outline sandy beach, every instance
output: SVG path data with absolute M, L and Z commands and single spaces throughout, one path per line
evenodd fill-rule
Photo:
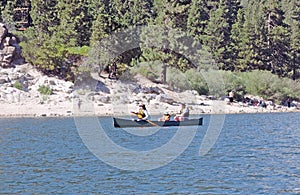
M 68 101 L 70 102 L 62 102 L 54 104 L 36 104 L 32 103 L 28 104 L 22 103 L 0 103 L 0 118 L 17 117 L 61 117 L 84 116 L 125 116 L 130 115 L 130 111 L 134 111 L 138 108 L 136 104 L 129 104 L 120 106 L 115 104 L 89 103 L 87 107 L 84 103 L 79 108 L 76 102 Z M 296 107 L 287 108 L 289 107 L 279 107 L 275 108 L 271 107 L 264 108 L 260 107 L 248 106 L 242 106 L 238 103 L 234 103 L 233 105 L 229 105 L 224 101 L 219 101 L 207 101 L 201 105 L 189 105 L 191 115 L 212 114 L 231 114 L 254 113 L 265 113 L 288 112 L 300 112 Z M 172 113 L 176 113 L 179 109 L 179 105 L 157 104 L 146 104 L 147 109 L 151 115 L 162 115 L 166 111 Z

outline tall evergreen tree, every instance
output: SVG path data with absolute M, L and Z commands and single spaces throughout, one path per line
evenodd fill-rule
M 161 81 L 162 83 L 166 83 L 166 77 L 167 67 L 172 67 L 180 69 L 184 71 L 191 65 L 188 61 L 186 57 L 182 55 L 183 54 L 177 51 L 183 51 L 184 47 L 188 48 L 193 44 L 186 40 L 185 46 L 181 40 L 185 40 L 186 36 L 180 30 L 185 31 L 187 23 L 188 16 L 187 11 L 190 5 L 190 1 L 166 0 L 155 0 L 153 3 L 153 9 L 155 17 L 151 24 L 155 24 L 156 25 L 151 32 L 144 32 L 145 38 L 141 38 L 143 42 L 142 47 L 143 54 L 141 60 L 146 61 L 153 61 L 158 60 L 162 62 Z M 156 47 L 149 47 L 155 43 Z M 149 46 L 144 48 L 145 44 Z
M 4 22 L 8 28 L 13 29 L 15 27 L 14 18 L 14 9 L 16 4 L 16 0 L 4 0 L 0 5 L 1 6 L 0 11 L 0 22 Z
M 248 68 L 248 66 L 250 50 L 248 43 L 249 43 L 249 39 L 246 32 L 245 23 L 245 16 L 244 9 L 240 9 L 238 13 L 237 20 L 237 22 L 232 26 L 231 35 L 231 39 L 230 50 L 232 54 L 232 61 L 234 65 L 234 70 L 239 71 L 246 71 Z
M 85 25 L 84 21 L 86 17 L 86 8 L 84 0 L 71 0 L 67 2 L 57 0 L 51 1 L 44 1 L 32 0 L 31 3 L 32 8 L 31 13 L 31 18 L 32 16 L 34 26 L 25 31 L 24 36 L 25 38 L 21 44 L 23 48 L 23 54 L 28 62 L 30 62 L 47 74 L 52 75 L 56 75 L 66 79 L 72 79 L 72 74 L 71 70 L 75 62 L 69 58 L 73 52 L 72 48 L 82 46 L 89 43 L 89 35 L 88 31 L 81 31 L 81 27 Z M 87 35 L 87 39 L 84 38 L 84 34 Z M 36 48 L 33 51 L 32 48 Z
M 210 13 L 210 17 L 209 22 L 206 29 L 206 35 L 204 38 L 204 44 L 208 45 L 216 61 L 221 69 L 228 70 L 234 70 L 233 64 L 231 60 L 232 56 L 231 55 L 229 46 L 231 41 L 231 32 L 232 26 L 237 20 L 237 14 L 239 9 L 241 8 L 238 0 L 222 0 L 217 4 L 213 4 Z
M 53 34 L 57 29 L 56 27 L 59 25 L 59 21 L 57 17 L 57 12 L 56 7 L 57 1 L 47 1 L 31 0 L 31 6 L 32 8 L 30 14 L 33 21 L 34 26 L 27 29 L 24 33 L 24 37 L 21 43 L 22 49 L 22 53 L 26 60 L 26 61 L 31 63 L 46 74 L 55 74 L 59 75 L 59 69 L 57 68 L 62 61 L 62 58 L 57 54 L 59 53 L 57 47 L 55 46 L 56 42 L 53 42 L 51 38 Z
M 196 40 L 200 40 L 203 45 L 203 42 L 202 37 L 205 33 L 205 29 L 208 23 L 209 17 L 209 12 L 207 2 L 207 0 L 200 0 L 198 1 L 192 1 L 192 4 L 190 10 L 189 8 L 189 13 L 188 17 L 187 26 L 188 31 L 191 35 L 195 37 Z
M 128 28 L 129 26 L 133 26 L 144 25 L 148 23 L 148 21 L 151 17 L 152 2 L 148 0 L 138 1 L 140 0 L 125 0 L 121 1 L 117 0 L 115 0 L 111 2 L 112 9 L 113 7 L 113 12 L 117 21 L 120 25 L 121 28 Z
M 263 15 L 264 15 L 263 10 L 263 6 L 258 1 L 252 0 L 254 1 L 249 1 L 247 7 L 243 8 L 244 13 L 244 17 L 240 18 L 238 22 L 234 28 L 236 32 L 237 26 L 241 26 L 240 33 L 237 37 L 235 32 L 235 37 L 232 37 L 234 47 L 237 48 L 238 55 L 235 66 L 237 70 L 245 71 L 257 69 L 265 69 L 264 64 L 263 51 L 266 50 L 266 34 L 265 21 Z M 235 43 L 239 43 L 236 45 Z
M 289 64 L 292 71 L 291 71 L 290 75 L 293 79 L 297 79 L 300 78 L 300 5 L 299 1 L 293 0 L 292 0 L 290 6 L 291 4 L 292 11 L 291 9 L 290 19 L 290 23 L 289 23 L 291 31 L 290 42 L 290 60 Z
M 266 13 L 265 17 L 267 33 L 267 50 L 265 50 L 266 64 L 266 68 L 277 74 L 281 76 L 285 76 L 288 71 L 288 62 L 289 58 L 288 54 L 289 48 L 289 38 L 288 25 L 284 23 L 284 12 L 280 8 L 276 0 L 270 0 L 266 3 L 264 13 Z
M 89 41 L 91 33 L 91 27 L 92 23 L 89 20 L 89 15 L 88 11 L 87 0 L 71 0 L 66 2 L 60 0 L 56 7 L 58 11 L 58 18 L 60 22 L 58 26 L 58 30 L 56 32 L 56 37 L 58 37 L 64 45 L 69 46 L 80 46 L 89 45 Z
M 33 21 L 34 28 L 41 32 L 40 33 L 52 35 L 57 29 L 56 28 L 59 24 L 59 20 L 57 16 L 58 14 L 56 7 L 58 0 L 48 1 L 31 0 L 31 5 L 32 9 L 31 10 L 30 15 Z
M 112 22 L 112 17 L 110 13 L 110 10 L 109 5 L 101 1 L 100 1 L 97 7 L 97 12 L 95 12 L 96 16 L 97 16 L 95 20 L 93 21 L 92 30 L 91 41 L 90 45 L 94 46 L 93 45 L 97 43 L 96 42 L 101 40 L 104 38 L 109 36 L 110 35 L 114 28 Z
M 7 4 L 7 0 L 3 0 L 2 2 L 1 0 L 0 7 L 0 22 L 3 22 L 3 12 Z

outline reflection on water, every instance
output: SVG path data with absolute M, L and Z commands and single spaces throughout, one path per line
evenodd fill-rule
M 187 150 L 171 163 L 160 168 L 148 171 L 124 171 L 107 165 L 95 157 L 86 147 L 79 136 L 73 118 L 21 119 L 0 119 L 0 133 L 1 157 L 0 194 L 90 194 L 96 193 L 107 194 L 147 194 L 151 193 L 206 194 L 300 194 L 300 172 L 300 130 L 299 113 L 285 113 L 283 114 L 259 114 L 227 115 L 224 127 L 217 142 L 211 151 L 205 156 L 198 156 L 199 148 L 207 127 L 206 123 L 197 133 Z M 166 143 L 173 137 L 177 130 L 176 128 L 169 128 L 161 130 L 149 136 L 139 136 L 120 129 L 111 129 L 111 118 L 100 118 L 101 124 L 105 126 L 107 135 L 115 142 L 121 146 L 137 151 L 150 150 Z M 209 116 L 204 116 L 204 122 L 209 120 Z

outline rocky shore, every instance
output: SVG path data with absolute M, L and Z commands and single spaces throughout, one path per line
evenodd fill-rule
M 141 76 L 136 76 L 137 82 L 124 82 L 108 79 L 99 79 L 94 90 L 86 91 L 79 96 L 80 90 L 75 90 L 74 83 L 61 80 L 54 77 L 48 77 L 39 72 L 29 64 L 24 64 L 8 68 L 4 68 L 0 67 L 0 117 L 52 117 L 67 116 L 86 115 L 109 116 L 120 116 L 129 115 L 131 111 L 136 110 L 139 103 L 144 103 L 149 111 L 151 115 L 161 115 L 166 111 L 174 114 L 178 111 L 180 103 L 185 103 L 189 106 L 191 114 L 249 113 L 272 112 L 298 112 L 300 108 L 295 106 L 289 108 L 285 106 L 277 105 L 268 106 L 265 108 L 258 106 L 251 106 L 239 102 L 235 102 L 230 106 L 226 100 L 217 100 L 210 96 L 204 96 L 200 95 L 195 91 L 187 91 L 179 93 L 172 91 L 165 85 L 154 83 Z M 41 85 L 51 89 L 51 95 L 42 94 L 40 91 Z M 87 100 L 93 106 L 92 113 L 84 111 Z

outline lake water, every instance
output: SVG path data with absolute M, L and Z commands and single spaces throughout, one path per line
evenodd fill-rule
M 300 113 L 281 113 L 277 114 L 252 114 L 226 115 L 225 123 L 216 143 L 206 155 L 199 155 L 199 148 L 204 138 L 210 116 L 204 116 L 204 125 L 198 129 L 190 144 L 177 158 L 162 166 L 148 170 L 138 171 L 119 169 L 100 160 L 87 147 L 77 129 L 73 118 L 30 118 L 0 119 L 1 152 L 0 171 L 0 194 L 300 194 Z M 158 148 L 167 143 L 177 132 L 177 128 L 168 128 L 160 129 L 152 135 L 138 135 L 138 131 L 149 131 L 145 128 L 126 130 L 112 128 L 111 118 L 99 118 L 100 122 L 103 126 L 108 137 L 114 142 L 122 147 L 139 152 L 147 151 Z M 118 155 L 111 154 L 109 155 L 117 164 L 119 161 Z M 89 125 L 89 118 L 85 118 L 86 122 Z M 169 158 L 161 155 L 161 159 Z M 178 143 L 178 150 L 181 148 L 180 143 Z M 130 155 L 127 160 L 130 162 Z

